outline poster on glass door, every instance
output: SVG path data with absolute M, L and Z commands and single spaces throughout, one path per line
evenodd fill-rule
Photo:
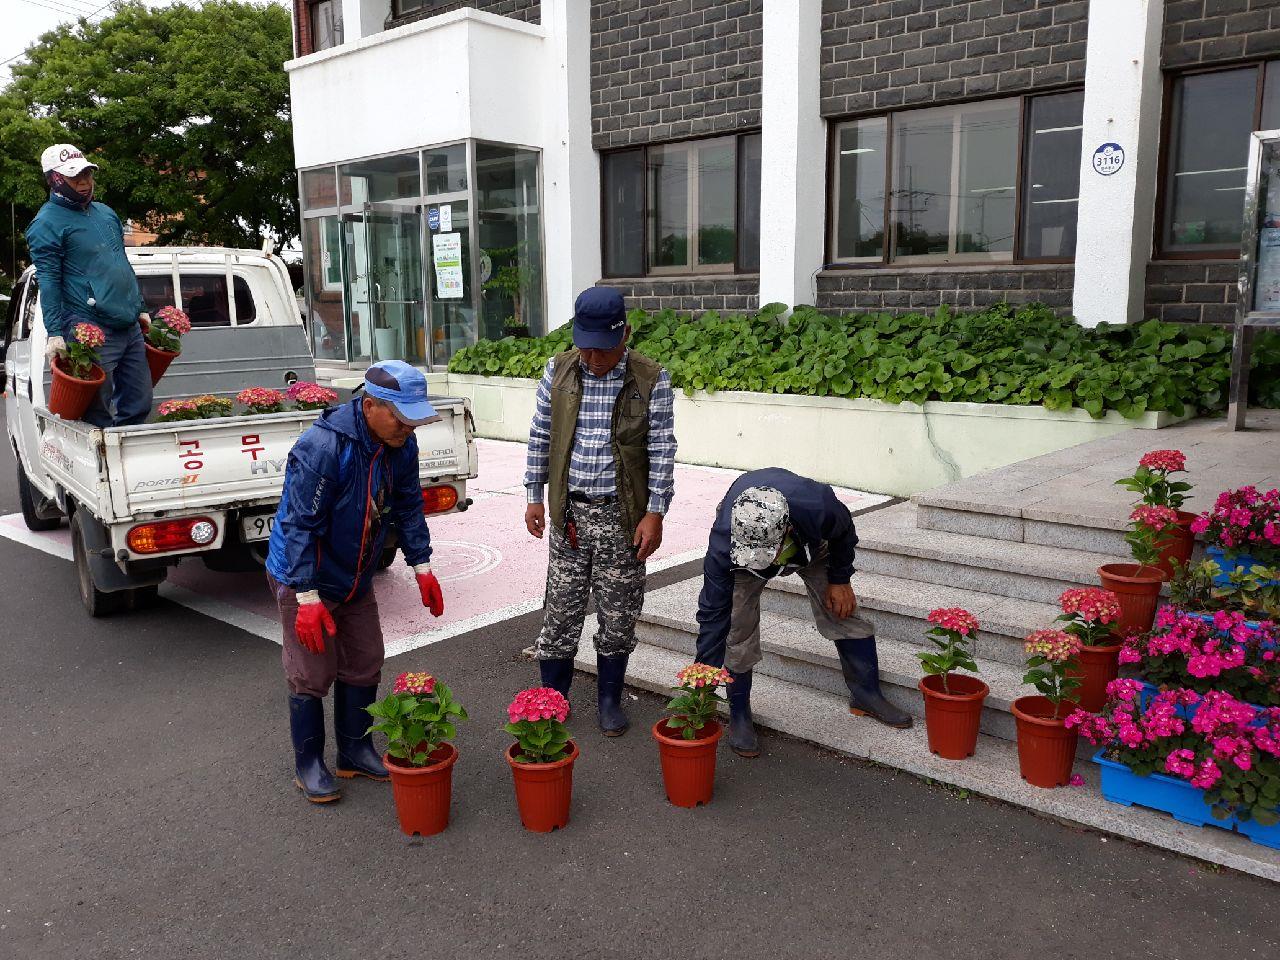
M 437 298 L 442 299 L 460 299 L 464 297 L 461 238 L 459 232 L 433 234 L 433 258 L 437 287 Z

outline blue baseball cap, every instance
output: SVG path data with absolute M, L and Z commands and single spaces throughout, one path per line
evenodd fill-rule
M 364 388 L 368 395 L 391 403 L 396 416 L 404 423 L 418 427 L 437 418 L 438 414 L 427 398 L 427 385 L 424 374 L 415 367 L 401 360 L 385 360 L 374 364 L 365 371 Z
M 622 294 L 612 287 L 592 287 L 581 293 L 576 300 L 573 324 L 573 342 L 578 348 L 610 350 L 618 346 L 624 335 L 626 327 L 626 310 Z

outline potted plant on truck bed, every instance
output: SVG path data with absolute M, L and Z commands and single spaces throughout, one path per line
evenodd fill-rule
M 175 306 L 167 306 L 160 309 L 152 318 L 144 336 L 145 351 L 153 386 L 159 382 L 170 365 L 181 353 L 181 345 L 180 338 L 191 330 L 191 323 L 187 314 Z
M 50 412 L 67 420 L 77 420 L 82 417 L 105 381 L 105 373 L 98 363 L 98 349 L 106 342 L 102 329 L 92 323 L 82 322 L 74 325 L 71 337 L 66 340 L 66 347 L 50 365 L 52 382 L 48 403 Z
M 938 648 L 937 652 L 917 652 L 926 676 L 919 681 L 919 688 L 924 698 L 927 738 L 930 751 L 944 759 L 959 760 L 972 756 L 975 751 L 984 702 L 990 691 L 988 685 L 976 678 L 955 673 L 958 668 L 977 674 L 978 667 L 968 648 L 980 625 L 972 614 L 962 608 L 941 608 L 930 611 L 926 619 L 934 625 L 925 635 Z

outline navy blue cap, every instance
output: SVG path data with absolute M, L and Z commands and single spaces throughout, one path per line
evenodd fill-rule
M 427 386 L 424 374 L 415 367 L 401 360 L 383 360 L 366 369 L 364 389 L 367 395 L 392 403 L 396 416 L 403 422 L 413 426 L 420 426 L 436 418 L 438 414 L 427 398 Z
M 608 287 L 591 287 L 580 294 L 576 300 L 573 327 L 573 342 L 578 348 L 609 350 L 618 346 L 624 336 L 626 327 L 626 311 L 623 296 L 618 290 Z

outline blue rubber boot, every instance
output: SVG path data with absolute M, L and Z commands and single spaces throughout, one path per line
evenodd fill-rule
M 760 756 L 759 742 L 754 728 L 750 702 L 750 697 L 753 675 L 751 671 L 741 673 L 731 672 L 732 681 L 727 687 L 727 698 L 729 702 L 730 719 L 726 736 L 726 740 L 731 750 L 740 757 L 753 758 Z
M 845 681 L 850 695 L 849 706 L 850 712 L 857 715 L 868 715 L 882 723 L 895 728 L 904 729 L 912 727 L 913 721 L 911 715 L 890 703 L 881 692 L 879 681 L 878 662 L 874 637 L 853 639 L 843 639 L 834 641 L 838 652 Z
M 295 755 L 295 784 L 312 803 L 324 803 L 339 800 L 340 794 L 335 779 L 324 763 L 325 730 L 322 700 L 312 696 L 289 694 L 291 736 Z
M 556 690 L 567 698 L 573 678 L 574 668 L 574 662 L 571 657 L 561 659 L 544 659 L 538 661 L 542 685 Z
M 372 742 L 372 735 L 366 733 L 372 719 L 365 709 L 377 699 L 377 685 L 364 687 L 352 686 L 337 680 L 334 686 L 334 723 L 337 746 L 336 776 L 343 778 L 365 777 L 377 781 L 389 780 L 388 772 Z
M 600 729 L 605 736 L 616 737 L 625 733 L 629 725 L 629 721 L 621 705 L 621 700 L 628 657 L 626 654 L 610 657 L 597 654 L 598 680 L 598 721 Z

